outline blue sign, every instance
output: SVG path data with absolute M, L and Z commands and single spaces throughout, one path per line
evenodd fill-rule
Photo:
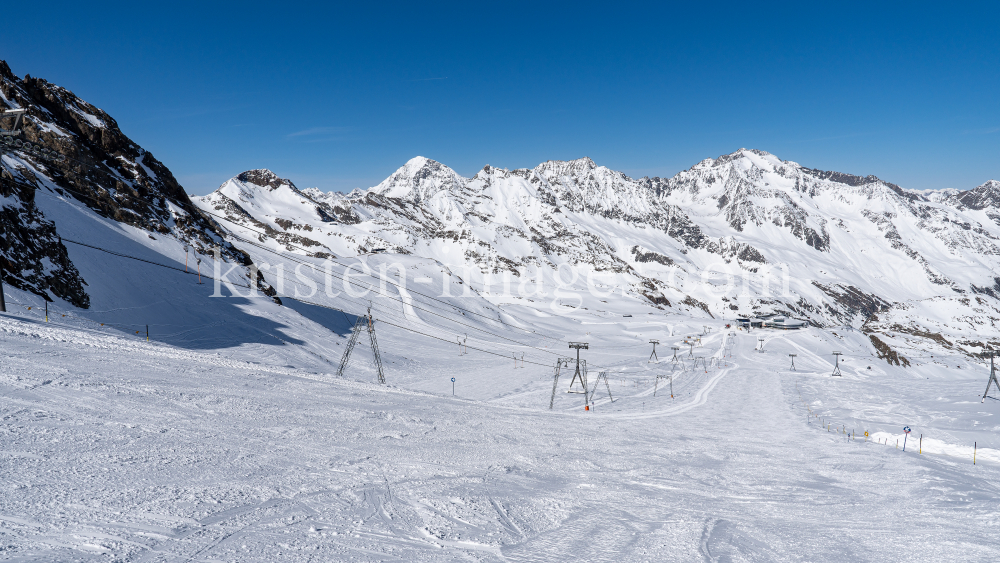
M 455 382 L 456 380 L 453 376 L 451 379 L 451 382 Z
M 911 430 L 907 425 L 905 428 L 904 426 L 904 431 L 907 435 L 908 434 L 912 431 Z

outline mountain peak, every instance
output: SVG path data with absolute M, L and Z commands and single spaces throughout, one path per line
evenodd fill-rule
M 370 189 L 369 192 L 392 198 L 410 200 L 418 202 L 428 198 L 443 190 L 451 190 L 465 185 L 467 181 L 446 165 L 429 158 L 418 156 L 408 161 L 388 178 L 376 186 Z
M 283 185 L 296 189 L 292 181 L 288 179 L 281 178 L 268 169 L 256 169 L 243 172 L 234 177 L 239 181 L 256 185 L 262 187 L 266 187 L 272 190 L 276 189 Z
M 961 204 L 968 208 L 976 210 L 980 210 L 988 208 L 995 208 L 1000 206 L 1000 182 L 992 179 L 970 190 L 960 192 L 956 198 Z

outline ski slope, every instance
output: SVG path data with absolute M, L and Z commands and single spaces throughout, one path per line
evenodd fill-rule
M 608 370 L 613 403 L 600 387 L 593 411 L 584 411 L 582 395 L 566 393 L 570 377 L 562 374 L 553 410 L 549 410 L 553 368 L 504 362 L 386 325 L 379 328 L 389 386 L 375 385 L 363 335 L 346 377 L 297 345 L 243 342 L 210 350 L 159 342 L 60 315 L 46 324 L 37 311 L 15 306 L 0 318 L 0 459 L 5 477 L 0 492 L 0 544 L 8 561 L 899 561 L 989 561 L 1000 557 L 997 535 L 1000 459 L 995 441 L 998 401 L 979 402 L 987 372 L 959 357 L 927 358 L 905 370 L 874 359 L 863 335 L 815 329 L 791 333 L 737 331 L 733 351 L 718 367 L 671 369 L 670 350 L 703 326 L 704 320 L 590 322 L 554 317 L 545 320 L 567 334 L 585 327 L 592 346 L 583 356 Z M 827 430 L 822 422 L 888 439 L 907 425 L 915 430 L 905 450 Z M 720 357 L 726 330 L 716 321 L 693 354 Z M 660 385 L 653 397 L 654 375 L 673 372 L 675 399 Z M 832 349 L 844 351 L 843 378 L 830 378 Z M 660 363 L 649 363 L 648 338 L 660 338 Z M 977 464 L 962 449 L 978 441 Z M 916 433 L 923 433 L 925 452 L 917 454 Z M 796 353 L 797 371 L 788 370 L 788 353 Z M 15 305 L 30 298 L 13 291 Z

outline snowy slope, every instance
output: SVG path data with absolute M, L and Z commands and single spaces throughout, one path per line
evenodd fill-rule
M 709 368 L 646 363 L 646 350 L 607 345 L 621 336 L 621 326 L 591 323 L 589 360 L 617 366 L 587 412 L 581 395 L 560 391 L 550 412 L 551 369 L 517 369 L 481 355 L 458 356 L 403 330 L 382 326 L 391 385 L 374 385 L 356 369 L 345 379 L 323 369 L 269 365 L 255 360 L 147 342 L 19 313 L 0 317 L 0 417 L 0 461 L 7 475 L 0 490 L 0 526 L 6 558 L 16 561 L 401 561 L 846 561 L 988 561 L 1000 557 L 996 534 L 1000 453 L 991 421 L 997 403 L 979 404 L 983 369 L 952 357 L 944 365 L 921 359 L 908 369 L 886 365 L 868 354 L 867 339 L 857 332 L 737 333 L 731 355 Z M 695 355 L 720 356 L 725 330 L 713 321 Z M 635 323 L 627 329 L 679 346 L 666 328 Z M 842 378 L 830 378 L 832 349 L 844 350 Z M 797 372 L 787 369 L 787 353 L 797 353 Z M 903 453 L 902 426 L 914 429 Z M 568 319 L 554 317 L 555 326 L 572 327 Z M 764 351 L 755 350 L 758 334 L 765 338 Z M 673 399 L 667 381 L 654 378 L 671 373 Z

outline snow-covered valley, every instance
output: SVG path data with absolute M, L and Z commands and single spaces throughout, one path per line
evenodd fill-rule
M 288 346 L 249 344 L 212 351 L 169 346 L 60 321 L 46 324 L 33 310 L 0 317 L 2 419 L 0 531 L 7 561 L 319 561 L 342 560 L 383 561 L 692 561 L 993 560 L 1000 550 L 993 534 L 998 516 L 1000 453 L 995 442 L 997 401 L 976 401 L 986 376 L 982 368 L 950 357 L 947 365 L 888 366 L 866 354 L 866 340 L 855 333 L 836 336 L 816 328 L 794 333 L 737 332 L 731 357 L 706 370 L 647 363 L 649 346 L 600 345 L 634 335 L 684 345 L 664 324 L 639 321 L 592 324 L 589 360 L 614 365 L 609 380 L 613 403 L 601 387 L 592 410 L 584 411 L 582 395 L 566 393 L 561 383 L 553 410 L 547 410 L 553 370 L 498 362 L 474 353 L 459 357 L 452 344 L 436 346 L 393 327 L 380 327 L 389 385 L 374 384 L 370 366 L 358 363 L 345 379 L 334 376 L 329 366 L 280 364 L 307 360 Z M 709 355 L 721 351 L 724 327 L 716 322 L 694 354 Z M 843 378 L 831 378 L 830 348 L 844 349 Z M 655 374 L 674 372 L 673 400 L 662 380 L 654 396 Z M 894 446 L 904 424 L 914 428 L 905 453 Z M 673 324 L 675 334 L 695 331 L 699 324 Z M 797 353 L 797 371 L 788 370 L 788 353 Z M 756 352 L 758 334 L 765 336 L 764 352 Z M 972 443 L 978 441 L 977 464 L 972 464 Z

